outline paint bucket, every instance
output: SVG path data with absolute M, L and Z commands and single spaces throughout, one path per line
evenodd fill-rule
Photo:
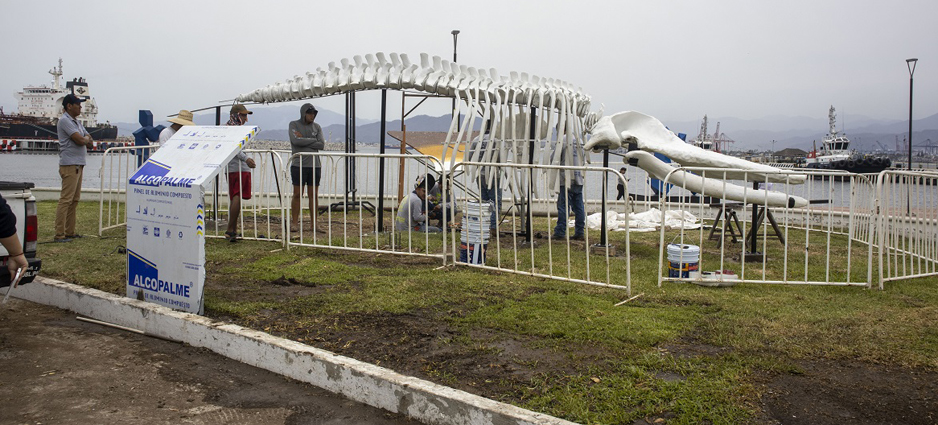
M 460 262 L 471 264 L 476 264 L 480 265 L 484 263 L 485 259 L 485 252 L 488 245 L 479 243 L 474 244 L 460 243 Z
M 699 267 L 700 248 L 695 245 L 689 245 L 669 244 L 667 248 L 669 267 L 668 277 L 675 278 L 697 278 L 700 276 Z

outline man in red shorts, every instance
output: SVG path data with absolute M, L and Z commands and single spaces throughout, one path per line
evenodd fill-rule
M 241 208 L 241 199 L 250 199 L 252 190 L 250 169 L 255 168 L 256 164 L 252 158 L 248 158 L 244 152 L 240 151 L 229 163 L 227 167 L 230 204 L 229 211 L 229 220 L 225 234 L 228 241 L 237 242 L 237 229 Z M 241 104 L 235 104 L 230 111 L 230 118 L 226 125 L 233 126 L 239 126 L 247 123 L 248 115 L 253 113 Z

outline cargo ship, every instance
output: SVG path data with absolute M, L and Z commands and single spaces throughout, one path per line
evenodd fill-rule
M 17 146 L 21 150 L 57 150 L 57 122 L 63 112 L 62 101 L 67 94 L 73 94 L 86 100 L 82 105 L 82 112 L 78 119 L 96 141 L 112 141 L 117 139 L 118 128 L 107 123 L 99 124 L 97 120 L 98 108 L 95 100 L 91 95 L 88 83 L 84 78 L 74 78 L 62 85 L 63 67 L 61 57 L 57 66 L 48 71 L 53 77 L 52 86 L 28 86 L 16 93 L 17 113 L 7 114 L 0 107 L 0 139 L 4 140 L 6 146 Z

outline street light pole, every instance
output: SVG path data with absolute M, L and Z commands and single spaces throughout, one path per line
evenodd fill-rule
M 911 170 L 912 156 L 912 123 L 913 115 L 912 117 L 913 97 L 913 75 L 918 58 L 911 58 L 906 60 L 910 75 L 909 121 L 908 162 L 907 170 Z
M 453 55 L 453 63 L 455 64 L 457 61 L 457 38 L 460 31 L 458 30 L 452 30 L 451 33 L 453 37 L 454 46 Z M 452 101 L 452 111 L 451 115 L 455 118 L 456 108 L 456 100 L 455 95 Z M 457 131 L 459 124 L 457 120 Z

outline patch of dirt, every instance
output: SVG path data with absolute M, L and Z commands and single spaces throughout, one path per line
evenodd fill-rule
M 778 375 L 766 383 L 762 401 L 765 414 L 779 423 L 796 425 L 803 424 L 938 424 L 938 373 L 902 368 L 895 368 L 858 362 L 840 362 L 813 361 L 802 363 L 803 373 Z
M 300 281 L 294 278 L 286 278 L 282 275 L 281 277 L 269 282 L 275 285 L 282 286 L 287 286 L 296 285 L 308 287 L 314 287 L 321 286 L 314 282 Z
M 512 390 L 513 385 L 530 381 L 535 375 L 573 371 L 578 364 L 564 355 L 547 348 L 537 348 L 530 340 L 513 338 L 490 331 L 465 331 L 453 327 L 430 311 L 406 314 L 378 313 L 343 314 L 319 320 L 324 325 L 311 328 L 284 326 L 283 318 L 274 314 L 260 316 L 253 328 L 279 330 L 280 336 L 302 341 L 339 354 L 392 369 L 400 373 L 418 377 L 488 397 L 497 398 Z
M 533 380 L 546 376 L 566 376 L 594 368 L 603 369 L 609 360 L 620 354 L 580 345 L 569 352 L 542 346 L 538 340 L 492 330 L 464 329 L 454 325 L 450 318 L 461 313 L 456 309 L 425 309 L 402 314 L 388 312 L 343 314 L 298 319 L 276 310 L 264 310 L 250 319 L 215 317 L 304 343 L 420 378 L 509 403 L 519 403 L 524 388 L 531 388 Z M 894 368 L 859 362 L 817 362 L 800 364 L 803 373 L 765 375 L 761 381 L 761 396 L 756 402 L 761 411 L 755 423 L 776 424 L 938 424 L 938 373 L 915 369 Z M 679 358 L 715 358 L 733 353 L 732 348 L 709 345 L 696 330 L 673 342 L 659 347 L 661 351 Z M 245 291 L 248 299 L 290 296 L 290 291 L 318 291 L 324 287 L 307 287 L 303 283 L 282 279 L 261 291 Z M 359 256 L 360 266 L 379 267 L 383 264 L 434 264 L 418 257 L 396 256 Z M 669 422 L 673 414 L 664 412 L 657 416 L 637 420 L 635 424 L 659 424 Z M 670 371 L 662 371 L 656 377 L 669 382 L 684 381 L 686 377 Z M 669 299 L 673 305 L 700 305 L 699 300 Z M 525 296 L 541 291 L 533 288 Z
M 207 350 L 76 320 L 75 313 L 12 298 L 9 303 L 0 307 L 0 419 L 2 424 L 200 424 L 204 425 L 239 424 L 273 425 L 290 424 L 416 424 L 405 417 L 348 400 L 343 397 L 309 385 L 217 355 Z

